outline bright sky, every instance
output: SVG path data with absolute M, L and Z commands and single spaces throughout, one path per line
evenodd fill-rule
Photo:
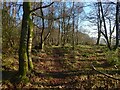
M 45 2 L 56 1 L 69 2 L 73 2 L 71 1 L 78 2 L 97 2 L 99 0 L 43 0 Z M 23 0 L 0 0 L 0 2 L 6 1 L 7 2 L 14 2 L 21 1 L 19 2 L 23 1 Z M 103 2 L 116 2 L 118 0 L 100 0 Z M 35 2 L 40 2 L 42 0 L 24 0 L 24 1 L 28 2 L 26 1 Z
M 80 23 L 81 25 L 79 26 L 80 29 L 81 27 L 84 28 L 83 31 L 90 35 L 90 37 L 97 37 L 97 27 L 96 26 L 90 26 L 90 23 L 88 21 L 84 21 L 83 23 Z M 85 11 L 85 13 L 89 13 L 91 9 L 92 10 L 92 8 L 91 7 L 84 7 L 84 11 Z M 77 1 L 81 1 L 81 2 L 90 2 L 90 1 L 95 2 L 96 0 L 77 0 Z M 23 0 L 17 0 L 18 2 L 22 2 Z M 43 0 L 43 1 L 48 1 L 48 2 L 51 1 L 51 0 Z M 32 0 L 32 1 L 41 1 L 41 0 Z M 68 1 L 72 1 L 72 0 L 63 0 L 68 2 Z M 116 0 L 107 0 L 107 1 L 116 1 Z M 85 5 L 89 4 L 89 3 L 85 3 Z M 15 1 L 15 0 L 12 0 L 12 1 Z M 102 0 L 102 1 L 105 1 L 105 0 Z M 22 10 L 21 10 L 21 13 L 22 13 Z M 28 0 L 26 0 L 27 2 Z M 76 1 L 76 0 L 73 0 Z M 8 1 L 8 0 L 7 0 Z M 53 0 L 52 0 L 53 1 Z M 96 30 L 95 30 L 96 29 Z

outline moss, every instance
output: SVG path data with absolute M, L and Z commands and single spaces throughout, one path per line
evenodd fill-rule
M 33 65 L 31 55 L 32 44 L 33 32 L 33 24 L 31 19 L 30 18 L 29 16 L 29 21 L 28 25 L 29 23 L 28 27 L 29 25 L 28 34 L 27 46 L 27 50 L 28 62 L 29 70 L 32 70 L 33 69 Z
M 28 70 L 28 58 L 27 47 L 28 43 L 27 45 L 28 41 L 27 43 L 28 37 L 28 26 L 29 22 L 28 24 L 30 17 L 30 2 L 24 2 L 23 4 L 23 8 L 24 14 L 23 12 L 22 26 L 21 35 L 20 42 L 19 57 L 19 74 L 23 76 L 23 77 L 27 75 L 26 74 Z
M 25 84 L 29 82 L 29 78 L 25 76 L 19 75 L 15 75 L 17 76 L 12 77 L 10 81 L 14 84 L 24 83 Z
M 30 58 L 28 63 L 29 67 L 29 70 L 32 70 L 33 68 L 32 58 L 31 60 Z

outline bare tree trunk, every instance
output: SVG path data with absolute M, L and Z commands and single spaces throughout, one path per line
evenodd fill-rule
M 66 45 L 65 44 L 65 15 L 64 17 L 65 11 L 65 1 L 63 4 L 63 8 L 62 15 L 63 13 L 62 25 L 61 24 L 62 28 L 62 36 L 61 38 L 62 46 Z
M 66 43 L 69 43 L 69 37 L 70 25 L 70 15 L 68 18 L 68 22 L 66 26 Z
M 73 19 L 73 23 L 72 32 L 72 47 L 74 51 L 74 32 L 75 24 L 74 26 L 75 22 L 74 18 L 75 20 L 74 12 L 73 10 L 73 16 L 72 14 Z M 73 9 L 74 7 L 74 1 L 73 3 Z
M 28 69 L 28 61 L 27 50 L 27 46 L 28 32 L 28 24 L 30 17 L 30 3 L 28 2 L 23 2 L 23 14 L 22 25 L 21 36 L 20 41 L 19 56 L 19 74 L 26 77 L 26 76 Z
M 100 15 L 100 5 L 98 1 L 98 19 L 97 23 L 98 31 L 98 36 L 97 40 L 96 45 L 99 45 L 101 34 L 102 22 Z
M 28 35 L 27 48 L 28 62 L 28 66 L 29 70 L 32 70 L 33 69 L 32 56 L 31 58 L 32 54 L 31 56 L 32 45 L 33 33 L 33 23 L 31 19 L 29 19 L 28 31 Z
M 22 27 L 20 41 L 19 56 L 19 73 L 22 77 L 26 77 L 26 75 L 28 71 L 28 70 L 32 70 L 33 69 L 33 65 L 31 55 L 32 44 L 33 32 L 33 24 L 31 19 L 30 18 L 30 2 L 23 2 L 23 12 Z
M 43 37 L 44 37 L 43 34 L 45 25 L 44 24 L 44 18 L 42 18 L 42 24 L 42 29 L 40 37 L 39 49 L 41 49 L 42 50 L 44 46 Z M 40 8 L 41 14 L 42 17 L 44 17 L 43 11 L 42 8 Z M 42 2 L 40 2 L 40 6 L 42 7 Z
M 119 33 L 120 29 L 119 31 L 120 27 L 119 29 L 120 17 L 119 13 L 120 11 L 120 4 L 119 0 L 117 0 L 116 11 L 116 42 L 115 49 L 118 47 L 119 43 L 119 38 L 118 40 L 119 34 Z
M 111 48 L 108 37 L 107 33 L 107 29 L 105 20 L 103 10 L 102 3 L 100 2 L 101 11 L 103 23 L 104 25 L 105 34 L 102 33 L 104 36 L 106 40 L 108 48 L 111 50 Z
M 112 43 L 112 35 L 114 31 L 115 27 L 115 24 L 112 29 L 112 26 L 110 18 L 108 18 L 109 22 L 109 26 L 110 24 L 109 29 L 110 33 L 109 38 L 109 42 L 111 46 Z
M 58 34 L 58 38 L 57 47 L 60 43 L 60 19 L 58 23 L 59 23 L 59 29 Z
M 76 40 L 76 45 L 78 45 L 78 40 L 79 42 L 78 37 L 79 39 L 78 35 L 79 31 L 78 30 L 78 25 L 79 23 L 77 18 L 77 23 L 76 28 L 77 32 L 76 30 L 76 38 L 75 36 Z

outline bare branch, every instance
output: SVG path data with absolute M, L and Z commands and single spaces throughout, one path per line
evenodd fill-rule
M 100 31 L 105 38 L 106 36 L 106 34 L 102 31 Z
M 59 17 L 55 18 L 51 17 L 47 17 L 35 14 L 36 13 L 32 13 L 32 15 L 45 19 L 50 20 L 56 20 L 61 19 L 67 17 L 71 17 L 69 15 L 67 16 Z
M 54 2 L 53 2 L 48 5 L 38 7 L 30 11 L 30 13 L 35 11 L 41 8 L 46 8 L 52 5 Z
M 51 33 L 49 32 L 52 30 L 49 30 L 49 31 L 45 37 L 44 38 L 43 42 L 49 37 Z

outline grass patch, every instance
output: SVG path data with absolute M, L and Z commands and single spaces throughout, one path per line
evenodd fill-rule
M 106 57 L 109 64 L 113 66 L 114 65 L 119 66 L 120 68 L 120 61 L 118 55 L 118 50 L 114 51 L 109 51 L 106 53 Z
M 33 70 L 32 74 L 28 74 L 29 80 L 27 78 L 23 78 L 24 80 L 24 82 L 28 83 L 29 82 L 31 84 L 22 84 L 18 87 L 29 87 L 45 88 L 45 87 L 49 88 L 64 87 L 73 88 L 80 87 L 84 87 L 84 88 L 89 86 L 91 87 L 96 87 L 101 85 L 101 86 L 105 87 L 104 83 L 101 83 L 101 81 L 106 83 L 109 78 L 107 78 L 94 71 L 91 67 L 91 63 L 93 63 L 96 68 L 96 69 L 108 74 L 112 75 L 116 75 L 117 78 L 120 74 L 118 73 L 120 72 L 118 66 L 114 60 L 116 61 L 118 60 L 117 56 L 118 54 L 119 56 L 118 51 L 108 51 L 105 46 L 99 46 L 93 45 L 95 46 L 87 45 L 79 45 L 74 47 L 76 48 L 73 50 L 71 46 L 60 47 L 60 46 L 45 47 L 45 51 L 43 52 L 38 52 L 37 54 L 33 54 L 34 58 L 33 56 L 34 72 Z M 10 58 L 4 58 L 3 61 L 3 67 L 4 69 L 3 74 L 3 78 L 5 82 L 4 85 L 7 85 L 9 82 L 10 84 L 10 79 L 16 75 L 14 71 L 17 70 L 12 67 L 16 67 L 16 60 L 17 62 L 19 61 L 14 58 Z M 20 77 L 15 80 L 20 81 L 18 80 L 22 78 Z M 113 66 L 117 65 L 117 69 Z M 110 65 L 108 68 L 107 64 L 111 64 Z M 103 76 L 102 77 L 100 80 L 99 76 Z M 113 85 L 113 87 L 115 83 L 114 81 Z M 10 85 L 9 83 L 8 88 Z M 91 82 L 91 86 L 90 85 Z

